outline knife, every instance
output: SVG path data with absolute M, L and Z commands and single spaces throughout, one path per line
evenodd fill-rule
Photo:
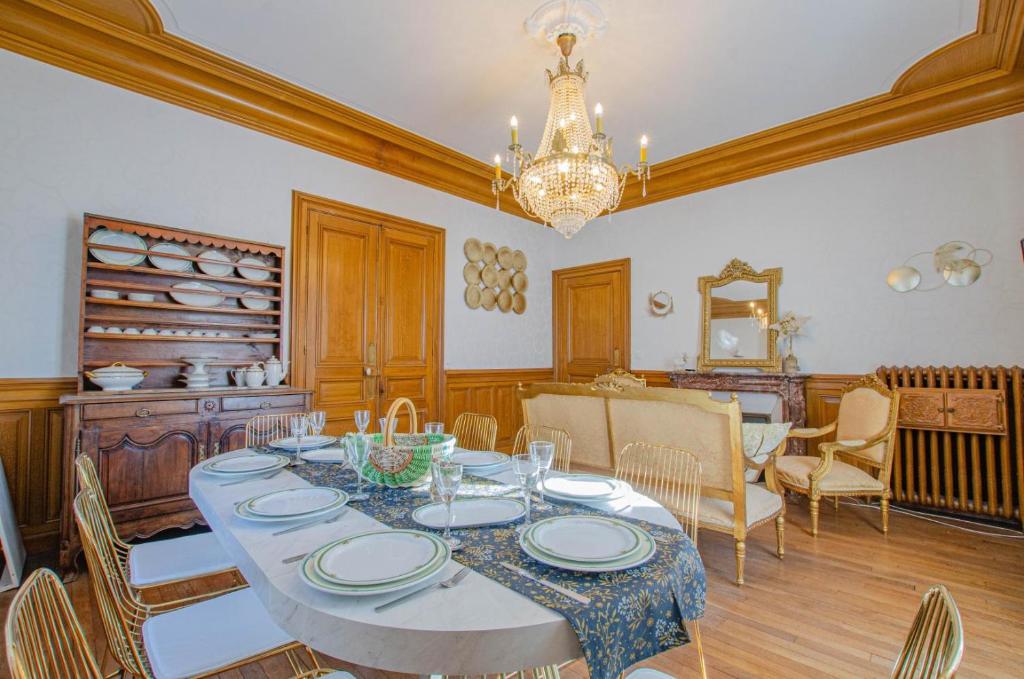
M 470 570 L 468 567 L 463 567 L 450 579 L 428 585 L 420 588 L 386 603 L 375 607 L 374 612 L 381 612 L 401 603 L 419 594 L 437 587 L 450 588 L 456 585 L 469 574 Z
M 271 479 L 279 474 L 283 470 L 279 469 L 271 473 L 259 476 L 251 477 L 246 478 L 219 484 L 221 487 L 232 486 L 250 481 Z
M 591 601 L 588 597 L 581 595 L 574 591 L 556 584 L 548 580 L 535 576 L 524 569 L 507 562 L 501 562 L 501 565 L 508 570 L 520 576 L 545 586 L 559 593 L 584 605 L 589 605 Z
M 347 511 L 348 507 L 343 507 L 341 511 L 333 517 L 317 519 L 303 523 L 298 524 L 285 529 L 274 532 L 272 536 L 278 536 L 290 533 L 320 524 L 326 524 L 333 523 L 340 519 Z

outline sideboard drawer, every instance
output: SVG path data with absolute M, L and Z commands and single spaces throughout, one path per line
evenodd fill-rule
M 199 412 L 198 401 L 194 399 L 183 399 L 181 400 L 171 400 L 136 402 L 106 403 L 87 404 L 83 406 L 83 420 L 90 420 L 120 418 L 138 418 L 143 419 L 160 415 L 180 415 L 195 414 Z
M 222 398 L 222 411 L 261 410 L 288 408 L 305 411 L 306 397 L 302 394 L 294 394 L 290 395 L 276 396 L 268 395 L 264 396 L 228 397 Z

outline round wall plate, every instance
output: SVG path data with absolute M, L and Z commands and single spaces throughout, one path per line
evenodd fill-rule
M 481 306 L 486 310 L 492 310 L 495 308 L 497 299 L 494 290 L 490 288 L 483 288 L 481 295 Z
M 514 268 L 518 271 L 525 271 L 527 267 L 527 256 L 520 250 L 516 250 L 513 254 L 512 263 Z
M 528 278 L 526 274 L 521 271 L 517 271 L 512 278 L 512 285 L 516 291 L 521 293 L 526 291 L 528 288 Z
M 493 287 L 498 281 L 498 271 L 492 266 L 488 265 L 483 268 L 480 276 L 483 283 L 486 287 Z
M 481 276 L 478 264 L 474 262 L 467 262 L 463 270 L 463 274 L 465 282 L 470 285 L 476 285 L 480 283 Z
M 520 293 L 513 294 L 512 304 L 512 308 L 515 313 L 520 315 L 525 312 L 527 306 L 525 294 Z
M 464 244 L 464 253 L 467 259 L 471 262 L 478 262 L 482 260 L 483 256 L 483 248 L 479 240 L 475 238 L 468 238 Z
M 467 305 L 470 309 L 476 309 L 480 307 L 481 303 L 481 289 L 476 285 L 470 285 L 466 288 L 464 297 Z
M 497 248 L 493 243 L 487 242 L 482 245 L 483 254 L 482 255 L 483 261 L 488 264 L 495 264 L 497 257 Z
M 501 312 L 506 313 L 510 311 L 512 307 L 512 294 L 507 290 L 502 290 L 497 297 L 497 306 Z

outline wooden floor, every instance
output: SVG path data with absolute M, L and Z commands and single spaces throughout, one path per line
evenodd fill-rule
M 951 529 L 913 517 L 893 515 L 889 538 L 880 534 L 876 509 L 843 505 L 837 513 L 823 507 L 820 537 L 809 537 L 806 503 L 798 499 L 788 506 L 785 561 L 776 559 L 774 526 L 757 529 L 747 544 L 746 584 L 740 588 L 731 583 L 734 565 L 732 540 L 717 533 L 702 532 L 700 548 L 709 575 L 709 603 L 702 630 L 710 677 L 887 677 L 924 591 L 933 583 L 946 583 L 959 605 L 964 621 L 967 651 L 958 677 L 1020 677 L 1024 654 L 1024 540 L 995 539 Z M 75 606 L 108 669 L 114 668 L 104 651 L 103 634 L 86 577 L 69 584 Z M 689 645 L 663 654 L 642 664 L 679 677 L 697 676 L 695 650 Z M 287 667 L 269 662 L 223 675 L 232 678 L 288 677 Z M 397 675 L 325 661 L 331 666 L 348 669 L 362 679 Z M 580 661 L 562 669 L 564 679 L 586 678 L 586 667 Z M 12 593 L 0 594 L 0 612 L 5 615 Z M 0 676 L 8 676 L 4 659 L 0 661 Z

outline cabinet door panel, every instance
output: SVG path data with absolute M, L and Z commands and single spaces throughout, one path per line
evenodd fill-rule
M 941 390 L 908 388 L 900 390 L 900 401 L 898 421 L 900 427 L 909 428 L 942 429 L 945 423 L 945 412 L 944 395 Z
M 112 510 L 118 507 L 188 497 L 188 475 L 191 468 L 199 459 L 200 447 L 204 442 L 197 428 L 169 429 L 165 427 L 155 426 L 105 432 L 100 435 L 97 449 L 98 469 L 108 503 Z
M 1006 432 L 1005 401 L 1001 390 L 966 390 L 950 391 L 946 396 L 947 427 L 952 430 L 985 433 L 1002 434 Z

